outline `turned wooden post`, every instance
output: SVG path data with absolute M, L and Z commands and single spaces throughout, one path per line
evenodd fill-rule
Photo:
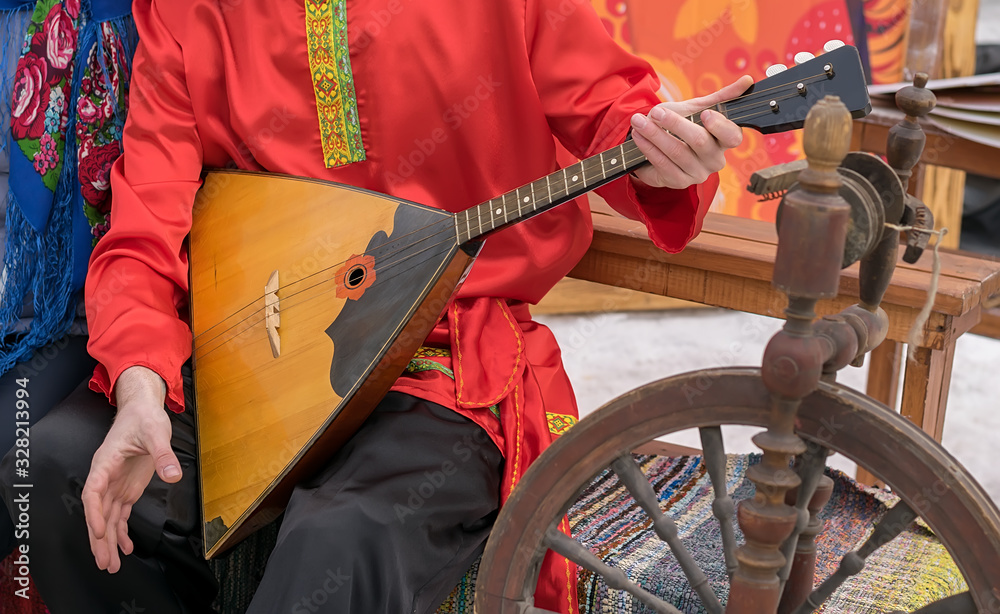
M 895 96 L 896 106 L 905 113 L 905 117 L 890 129 L 886 144 L 886 158 L 902 185 L 902 191 L 906 194 L 913 171 L 925 147 L 926 136 L 918 121 L 936 106 L 936 97 L 926 86 L 928 75 L 922 72 L 916 74 L 913 85 L 900 89 Z M 859 274 L 861 306 L 874 313 L 890 282 L 896 264 L 899 236 L 897 232 L 887 228 L 873 256 L 861 262 Z M 873 350 L 870 364 L 868 394 L 891 407 L 895 407 L 902 356 L 902 344 L 898 341 L 888 341 L 877 352 Z M 932 228 L 934 223 L 930 210 L 920 202 L 910 211 L 914 201 L 909 200 L 902 220 L 887 219 L 888 222 Z M 928 243 L 928 234 L 908 235 L 904 262 L 915 263 Z M 857 474 L 858 481 L 872 486 L 879 483 L 869 471 L 859 467 Z M 864 357 L 859 357 L 853 366 L 861 366 Z M 918 425 L 925 427 L 921 420 L 917 420 Z
M 918 73 L 914 80 L 914 84 L 903 88 L 897 92 L 895 98 L 897 107 L 905 113 L 905 117 L 890 129 L 887 140 L 886 153 L 887 160 L 902 182 L 904 193 L 907 191 L 913 168 L 921 156 L 925 146 L 926 136 L 918 120 L 928 114 L 936 105 L 936 97 L 932 91 L 926 89 L 927 77 L 926 73 Z M 903 223 L 933 230 L 934 224 L 934 217 L 929 207 L 922 203 L 911 199 L 906 202 L 914 207 L 904 214 Z M 907 234 L 907 248 L 903 260 L 909 263 L 916 262 L 929 240 L 929 235 L 923 233 Z
M 935 95 L 925 88 L 928 76 L 924 73 L 918 73 L 912 86 L 903 87 L 896 95 L 897 106 L 906 113 L 906 117 L 889 130 L 886 159 L 900 180 L 905 195 L 915 165 L 919 160 L 924 147 L 926 136 L 916 120 L 929 113 L 936 103 Z M 889 284 L 896 263 L 899 238 L 898 231 L 886 227 L 880 242 L 871 257 L 861 260 L 859 275 L 861 306 L 873 312 L 877 309 Z M 887 219 L 890 223 L 899 224 L 901 220 Z
M 790 574 L 778 608 L 778 614 L 790 614 L 807 600 L 812 591 L 814 582 L 817 551 L 815 541 L 816 536 L 821 532 L 825 523 L 817 516 L 827 504 L 832 495 L 834 483 L 828 476 L 822 475 L 807 508 L 811 517 L 799 537 Z M 789 491 L 785 502 L 793 506 L 796 502 L 796 491 Z
M 887 144 L 886 157 L 888 162 L 902 182 L 905 191 L 908 187 L 913 168 L 919 160 L 924 148 L 926 137 L 917 120 L 928 114 L 936 104 L 936 98 L 932 91 L 925 89 L 929 77 L 924 73 L 918 73 L 914 79 L 914 85 L 901 88 L 895 95 L 897 107 L 906 114 L 905 118 L 890 129 Z
M 733 577 L 726 612 L 730 614 L 774 614 L 779 605 L 781 586 L 778 573 L 786 561 L 780 549 L 795 527 L 798 511 L 784 502 L 788 490 L 798 487 L 802 481 L 790 467 L 791 458 L 806 451 L 805 443 L 795 434 L 795 417 L 802 398 L 816 389 L 825 360 L 824 345 L 813 331 L 816 301 L 837 296 L 850 208 L 838 192 L 842 182 L 837 169 L 849 149 L 851 122 L 849 111 L 836 97 L 827 97 L 817 103 L 806 118 L 803 146 L 810 166 L 797 176 L 801 189 L 790 191 L 784 199 L 772 285 L 789 296 L 785 327 L 771 339 L 764 354 L 762 376 L 771 396 L 771 413 L 768 430 L 752 438 L 763 451 L 761 463 L 750 468 L 746 475 L 757 485 L 754 499 L 740 502 L 737 517 L 747 543 L 737 551 L 739 567 Z

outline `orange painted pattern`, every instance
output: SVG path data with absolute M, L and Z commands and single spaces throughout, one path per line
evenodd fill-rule
M 865 17 L 868 33 L 867 39 L 870 57 L 871 74 L 873 83 L 892 83 L 902 80 L 905 54 L 906 33 L 911 4 L 910 0 L 868 0 L 864 6 Z
M 793 55 L 801 50 L 819 55 L 825 42 L 834 38 L 855 45 L 846 0 L 803 0 L 793 3 L 782 0 L 590 0 L 607 28 L 619 43 L 650 62 L 659 74 L 664 87 L 659 91 L 663 100 L 679 100 L 708 94 L 746 74 L 761 80 L 768 66 L 778 63 L 793 65 Z M 803 157 L 800 131 L 764 136 L 749 128 L 741 146 L 727 153 L 728 166 L 720 173 L 720 192 L 712 208 L 716 211 L 757 219 L 773 220 L 778 201 L 760 202 L 744 189 L 753 171 Z M 908 0 L 869 0 L 864 4 L 876 82 L 896 81 L 902 65 L 902 44 L 900 40 Z

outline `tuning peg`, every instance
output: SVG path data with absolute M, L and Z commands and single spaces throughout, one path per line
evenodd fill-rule
M 765 75 L 768 77 L 772 77 L 788 69 L 786 65 L 780 63 L 771 65 L 765 70 Z
M 797 65 L 805 63 L 815 58 L 815 56 L 811 53 L 803 51 L 795 54 L 794 60 Z
M 830 52 L 841 47 L 845 46 L 845 43 L 837 39 L 833 39 L 828 41 L 824 44 L 823 48 L 825 52 Z

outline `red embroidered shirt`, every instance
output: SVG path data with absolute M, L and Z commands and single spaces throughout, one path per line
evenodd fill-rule
M 90 386 L 113 397 L 114 383 L 123 370 L 136 364 L 151 368 L 167 382 L 169 408 L 183 408 L 180 367 L 190 356 L 193 341 L 186 319 L 188 280 L 185 241 L 203 168 L 231 166 L 332 180 L 454 211 L 462 210 L 557 170 L 557 141 L 576 156 L 587 157 L 624 141 L 632 112 L 647 112 L 657 101 L 658 78 L 649 65 L 614 44 L 588 3 L 553 0 L 464 1 L 350 0 L 345 16 L 364 161 L 327 169 L 311 72 L 303 3 L 283 5 L 279 11 L 268 0 L 244 0 L 237 4 L 204 0 L 175 0 L 134 6 L 141 42 L 134 61 L 130 111 L 124 135 L 124 154 L 112 170 L 112 227 L 93 252 L 86 290 L 91 352 L 100 363 Z M 490 237 L 460 292 L 427 342 L 450 350 L 454 380 L 435 370 L 403 376 L 395 388 L 453 408 L 484 426 L 505 455 L 503 500 L 552 437 L 546 414 L 576 417 L 575 401 L 552 334 L 530 318 L 529 308 L 576 264 L 590 243 L 592 228 L 587 202 L 581 198 Z M 719 181 L 714 175 L 707 183 L 684 190 L 645 190 L 639 195 L 626 178 L 598 190 L 618 212 L 645 222 L 657 246 L 676 252 L 696 235 Z M 537 607 L 575 612 L 575 577 L 570 566 L 550 562 L 539 583 Z M 500 420 L 487 408 L 498 403 Z

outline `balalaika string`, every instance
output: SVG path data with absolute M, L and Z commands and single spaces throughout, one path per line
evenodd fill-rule
M 437 247 L 454 242 L 457 233 L 460 244 L 463 233 L 457 220 L 458 215 L 466 215 L 465 240 L 470 240 L 507 223 L 511 220 L 518 221 L 542 207 L 550 207 L 562 200 L 589 191 L 593 185 L 605 180 L 605 157 L 616 150 L 622 161 L 612 172 L 622 174 L 644 162 L 645 157 L 632 140 L 601 153 L 476 206 L 416 229 L 406 234 L 365 250 L 364 255 L 372 255 L 390 243 L 397 242 L 424 231 L 441 227 L 433 233 L 380 256 L 384 260 L 399 255 L 398 259 L 378 265 L 375 283 L 385 283 L 410 269 L 403 269 L 387 275 L 388 271 Z M 203 340 L 194 347 L 201 357 L 229 342 L 223 336 L 238 328 L 244 331 L 264 321 L 261 295 L 240 309 L 195 337 L 195 341 Z M 768 92 L 796 87 L 789 83 L 749 93 L 724 103 L 727 117 L 735 123 L 774 113 L 769 104 L 802 96 L 797 89 L 781 96 L 768 96 Z M 316 280 L 317 276 L 342 267 L 347 260 L 333 264 L 277 289 L 293 292 L 281 298 L 281 312 L 336 291 L 340 284 L 296 301 L 290 300 L 311 290 L 339 281 L 336 277 Z M 829 75 L 824 72 L 796 81 L 796 83 L 810 84 L 828 79 Z M 249 310 L 253 310 L 235 322 L 205 339 L 206 335 Z M 573 183 L 576 189 L 572 189 L 568 180 L 568 173 L 578 173 L 585 179 Z M 545 197 L 534 198 L 534 189 L 537 184 L 545 184 Z M 520 192 L 530 189 L 529 206 L 522 206 Z M 499 206 L 504 218 L 499 224 L 493 212 Z M 517 206 L 512 216 L 507 203 L 509 197 Z M 561 174 L 563 179 L 557 181 L 565 187 L 553 186 L 551 180 Z M 688 118 L 701 126 L 700 112 Z M 400 255 L 405 251 L 419 246 L 423 248 L 413 254 Z M 479 221 L 472 227 L 471 218 L 474 211 Z M 211 348 L 206 346 L 219 339 L 221 343 Z M 483 219 L 484 212 L 490 212 L 488 221 Z M 311 280 L 315 282 L 308 286 L 298 287 Z M 761 110 L 761 103 L 769 105 Z M 439 238 L 429 245 L 421 245 Z

